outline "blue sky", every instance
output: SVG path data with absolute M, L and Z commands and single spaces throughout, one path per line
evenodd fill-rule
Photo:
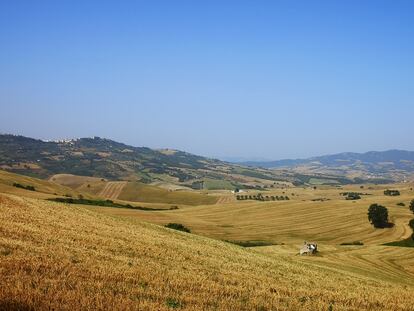
M 101 136 L 137 146 L 168 147 L 208 156 L 280 159 L 294 157 L 304 157 L 346 151 L 358 152 L 396 148 L 414 150 L 414 1 L 354 1 L 0 1 L 0 132 L 14 133 L 44 139 L 72 137 Z

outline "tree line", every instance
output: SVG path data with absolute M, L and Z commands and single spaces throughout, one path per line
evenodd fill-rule
M 256 195 L 237 195 L 236 198 L 238 200 L 249 200 L 268 201 L 273 201 L 286 200 L 290 200 L 288 196 L 284 195 L 286 196 L 270 196 L 268 195 L 264 196 L 260 193 Z

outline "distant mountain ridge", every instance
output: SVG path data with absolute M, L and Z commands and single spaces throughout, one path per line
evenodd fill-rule
M 378 173 L 383 172 L 387 172 L 391 170 L 401 170 L 409 172 L 414 172 L 414 151 L 398 150 L 389 150 L 385 151 L 372 151 L 364 153 L 359 153 L 347 152 L 330 155 L 320 156 L 303 159 L 288 159 L 273 161 L 262 161 L 264 162 L 252 161 L 242 162 L 238 164 L 255 167 L 270 168 L 278 168 L 285 167 L 290 168 L 300 166 L 315 166 L 332 168 L 335 167 L 344 167 L 364 169 L 368 171 Z

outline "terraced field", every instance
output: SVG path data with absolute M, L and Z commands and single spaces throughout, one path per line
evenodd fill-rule
M 140 222 L 138 218 L 130 218 L 105 215 L 81 206 L 62 204 L 0 193 L 0 278 L 5 286 L 0 286 L 0 309 L 13 310 L 89 310 L 169 310 L 173 309 L 184 310 L 414 310 L 413 285 L 413 253 L 411 249 L 370 245 L 362 248 L 354 247 L 324 246 L 319 257 L 295 256 L 293 245 L 246 248 L 196 235 L 184 233 Z M 242 204 L 241 209 L 248 209 L 249 204 Z M 204 207 L 193 207 L 203 212 Z
M 127 182 L 123 181 L 118 181 L 120 182 L 110 182 L 106 183 L 104 187 L 100 193 L 99 192 L 99 196 L 105 198 L 114 200 L 118 198 L 122 191 L 125 186 L 126 186 Z

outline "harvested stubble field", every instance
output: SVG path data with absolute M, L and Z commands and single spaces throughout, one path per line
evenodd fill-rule
M 377 254 L 378 249 L 361 249 L 359 255 L 348 257 L 345 250 L 337 253 L 338 264 L 327 255 L 331 248 L 322 251 L 321 256 L 313 257 L 294 256 L 293 246 L 287 245 L 248 249 L 227 243 L 192 234 L 178 232 L 151 224 L 140 222 L 139 218 L 130 218 L 101 214 L 84 206 L 63 204 L 13 195 L 0 194 L 0 309 L 21 310 L 167 310 L 175 309 L 184 310 L 414 310 L 412 272 L 400 267 L 400 277 L 384 277 L 399 265 L 412 265 L 409 256 L 411 249 L 388 247 L 390 254 L 398 255 L 404 262 L 385 261 L 384 273 L 377 255 L 389 256 L 385 250 Z M 361 269 L 351 269 L 355 263 Z
M 401 189 L 401 195 L 394 197 L 386 196 L 382 193 L 387 186 L 378 186 L 374 189 L 362 191 L 371 195 L 363 195 L 360 200 L 347 200 L 339 193 L 347 191 L 360 191 L 359 186 L 348 186 L 341 189 L 334 187 L 327 187 L 315 190 L 311 188 L 295 188 L 265 192 L 263 195 L 289 195 L 290 201 L 273 201 L 263 202 L 254 200 L 234 201 L 234 195 L 223 195 L 219 200 L 221 204 L 197 206 L 182 206 L 179 210 L 149 213 L 122 209 L 105 209 L 92 207 L 91 209 L 108 214 L 129 217 L 135 217 L 142 220 L 160 224 L 171 222 L 181 223 L 190 228 L 194 233 L 222 240 L 239 240 L 243 241 L 256 240 L 262 240 L 278 244 L 282 243 L 300 245 L 305 240 L 316 240 L 324 245 L 328 244 L 337 245 L 344 242 L 361 241 L 366 245 L 377 245 L 410 237 L 411 231 L 407 222 L 413 217 L 408 208 L 408 202 L 414 198 L 414 193 L 409 185 L 392 185 Z M 386 229 L 375 229 L 368 221 L 367 216 L 368 206 L 373 203 L 378 203 L 386 206 L 389 211 L 390 219 L 396 226 Z M 398 202 L 407 202 L 405 207 L 398 206 Z M 328 199 L 325 201 L 312 201 L 319 198 Z

